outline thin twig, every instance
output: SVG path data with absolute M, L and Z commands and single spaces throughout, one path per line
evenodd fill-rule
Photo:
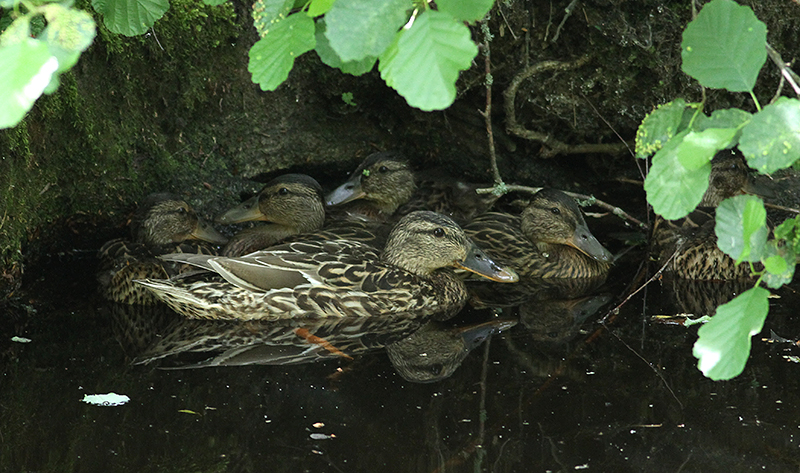
M 634 224 L 642 229 L 649 229 L 648 225 L 632 216 L 620 208 L 607 203 L 593 196 L 589 195 L 563 191 L 566 194 L 576 199 L 583 201 L 585 205 L 595 205 L 606 210 L 619 217 Z M 541 187 L 532 187 L 516 185 L 511 185 L 505 184 L 503 187 L 504 193 L 511 192 L 525 192 L 534 194 L 541 190 Z M 478 194 L 498 193 L 498 187 L 491 188 L 480 188 L 475 191 Z
M 656 273 L 637 289 L 631 293 L 616 306 L 608 311 L 600 322 L 605 326 L 607 319 L 613 314 L 618 313 L 620 308 L 625 304 L 635 295 L 642 290 L 652 282 L 660 277 L 667 267 L 677 256 L 681 248 L 677 248 L 667 261 L 662 265 Z
M 510 33 L 515 41 L 518 39 L 517 35 L 515 34 L 504 13 L 503 12 L 502 5 L 498 4 L 498 11 L 502 17 Z
M 628 143 L 622 137 L 614 128 L 605 118 L 587 97 L 584 94 L 583 97 L 587 104 L 592 108 L 595 113 L 606 125 L 628 149 L 628 151 L 632 157 L 635 157 L 635 153 L 630 147 Z
M 491 117 L 492 101 L 492 88 L 493 78 L 491 72 L 491 65 L 490 44 L 492 37 L 488 24 L 488 14 L 481 22 L 481 30 L 484 36 L 484 41 L 482 45 L 485 67 L 485 78 L 486 96 L 485 109 L 482 113 L 485 121 L 487 134 L 490 158 L 494 182 L 495 186 L 501 186 L 503 183 L 497 164 L 496 154 Z
M 780 69 L 782 76 L 792 87 L 796 95 L 800 96 L 800 86 L 798 86 L 798 82 L 800 82 L 800 77 L 791 69 L 788 66 L 783 60 L 779 53 L 767 43 L 766 47 L 768 55 L 775 65 Z
M 645 288 L 652 282 L 660 277 L 663 272 L 678 254 L 681 248 L 678 248 L 653 276 L 635 290 L 629 294 L 618 304 L 614 308 L 610 309 L 600 321 L 601 325 L 612 335 L 627 348 L 645 363 L 656 375 L 662 382 L 666 388 L 682 409 L 683 404 L 671 388 L 661 372 L 639 352 L 632 347 L 606 325 L 607 320 L 613 315 L 618 314 L 621 307 L 625 304 L 635 295 Z
M 793 213 L 800 214 L 800 210 L 775 204 L 764 202 L 764 206 L 770 208 L 774 209 Z
M 551 43 L 555 43 L 558 39 L 561 31 L 568 18 L 571 16 L 572 12 L 577 4 L 579 0 L 572 0 L 570 4 L 565 8 L 565 14 L 557 28 L 554 36 L 551 41 Z
M 552 157 L 559 154 L 579 154 L 598 153 L 617 154 L 625 151 L 631 147 L 627 143 L 605 144 L 591 144 L 569 145 L 558 140 L 545 133 L 527 129 L 517 122 L 515 106 L 515 100 L 519 86 L 525 80 L 537 74 L 548 71 L 564 71 L 574 69 L 585 65 L 589 60 L 589 56 L 584 56 L 572 62 L 550 61 L 543 61 L 528 67 L 524 69 L 515 76 L 508 87 L 504 92 L 506 120 L 507 120 L 506 128 L 509 133 L 529 140 L 541 142 L 548 149 L 542 150 L 540 156 L 546 158 Z

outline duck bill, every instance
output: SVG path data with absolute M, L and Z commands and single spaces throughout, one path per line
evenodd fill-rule
M 503 331 L 509 329 L 517 324 L 516 319 L 495 319 L 481 323 L 462 327 L 457 329 L 457 333 L 461 336 L 467 349 L 471 350 L 475 348 L 485 341 L 489 336 Z
M 334 190 L 326 196 L 326 205 L 331 206 L 338 205 L 364 198 L 366 194 L 363 190 L 360 181 L 360 175 L 357 175 L 353 178 L 352 178 Z
M 209 242 L 214 244 L 223 245 L 227 243 L 228 239 L 206 222 L 202 220 L 200 220 L 195 230 L 190 235 L 192 238 Z
M 227 224 L 231 224 L 249 221 L 262 220 L 267 220 L 266 216 L 259 210 L 259 195 L 256 195 L 237 206 L 229 210 L 216 218 L 216 223 Z
M 777 197 L 775 192 L 769 185 L 762 181 L 751 179 L 749 179 L 742 189 L 745 193 L 759 196 L 765 198 L 773 198 Z
M 570 239 L 566 243 L 594 259 L 603 262 L 612 262 L 613 256 L 596 238 L 589 230 L 587 226 L 583 225 L 579 225 Z
M 517 282 L 519 278 L 515 271 L 509 268 L 503 268 L 491 259 L 481 250 L 477 246 L 473 244 L 464 260 L 462 261 L 456 261 L 454 265 L 458 268 L 466 270 L 477 274 L 493 281 L 507 283 Z

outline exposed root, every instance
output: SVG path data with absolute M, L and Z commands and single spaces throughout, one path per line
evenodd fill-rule
M 529 140 L 541 142 L 544 146 L 540 156 L 546 158 L 552 157 L 561 154 L 582 154 L 593 153 L 616 154 L 626 151 L 630 147 L 627 143 L 603 144 L 590 144 L 570 145 L 562 142 L 545 133 L 527 129 L 517 122 L 515 106 L 515 100 L 519 86 L 525 80 L 537 74 L 549 71 L 564 71 L 574 69 L 584 65 L 590 60 L 589 56 L 584 56 L 572 62 L 548 61 L 543 61 L 524 69 L 516 75 L 504 93 L 505 102 L 506 128 L 509 133 Z

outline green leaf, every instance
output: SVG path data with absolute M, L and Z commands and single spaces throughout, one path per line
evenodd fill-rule
M 699 204 L 707 188 L 711 169 L 710 159 L 714 156 L 708 157 L 708 162 L 692 170 L 686 169 L 680 162 L 678 156 L 684 139 L 689 132 L 685 130 L 671 140 L 653 156 L 651 169 L 645 179 L 644 188 L 647 194 L 647 200 L 653 207 L 655 212 L 667 219 L 677 219 L 685 216 Z
M 255 43 L 250 49 L 248 70 L 252 75 L 253 82 L 258 83 L 262 90 L 274 90 L 287 78 L 295 59 L 299 56 L 315 47 L 314 30 L 314 20 L 302 13 L 291 15 L 283 20 L 275 22 L 262 39 Z
M 203 2 L 205 5 L 214 6 L 218 6 L 223 4 L 228 0 L 203 0 Z
M 403 96 L 410 105 L 426 111 L 444 109 L 453 103 L 456 92 L 455 85 L 459 72 L 468 68 L 477 53 L 477 47 L 471 39 L 470 28 L 446 14 L 435 11 L 428 11 L 418 17 L 411 28 L 398 33 L 396 40 L 380 57 L 379 69 L 385 82 Z
M 338 68 L 344 72 L 352 75 L 359 76 L 371 70 L 378 58 L 370 56 L 358 61 L 343 62 L 331 47 L 326 35 L 324 34 L 326 26 L 324 18 L 316 21 L 316 45 L 315 50 L 323 63 L 331 67 Z
M 788 272 L 789 265 L 785 259 L 779 255 L 775 254 L 770 256 L 763 261 L 766 271 L 778 275 Z
M 733 92 L 751 91 L 761 68 L 766 60 L 766 25 L 758 20 L 750 7 L 739 5 L 731 0 L 713 0 L 706 4 L 695 19 L 689 23 L 683 34 L 682 49 L 682 70 L 697 80 L 704 86 L 712 88 L 723 88 Z
M 718 247 L 737 262 L 746 261 L 754 262 L 759 261 L 764 251 L 768 233 L 766 225 L 766 212 L 761 199 L 751 195 L 740 195 L 724 200 L 717 209 L 716 216 L 715 231 Z
M 770 288 L 777 289 L 786 284 L 789 284 L 792 280 L 796 265 L 797 259 L 797 254 L 792 246 L 780 244 L 776 240 L 772 240 L 767 243 L 764 256 L 762 260 L 765 270 L 761 278 Z
M 326 13 L 331 9 L 333 5 L 336 0 L 312 0 L 309 6 L 307 13 L 310 17 L 316 17 L 322 15 Z
M 103 16 L 103 22 L 110 31 L 128 36 L 141 35 L 154 25 L 156 21 L 162 17 L 169 8 L 169 0 L 92 0 L 92 7 Z
M 0 0 L 0 8 L 13 9 L 14 5 L 17 0 Z
M 348 105 L 354 107 L 358 106 L 357 105 L 353 98 L 353 94 L 350 92 L 344 92 L 341 97 L 343 102 Z
M 704 120 L 697 120 L 693 129 L 696 131 L 703 131 L 712 128 L 740 128 L 751 119 L 752 114 L 740 109 L 732 108 L 730 109 L 721 109 L 714 112 Z
M 254 25 L 260 37 L 264 37 L 275 23 L 286 19 L 294 5 L 294 0 L 257 0 L 253 5 L 253 17 Z
M 30 17 L 26 15 L 18 18 L 11 23 L 11 25 L 0 34 L 0 47 L 6 46 L 28 40 L 32 35 Z M 4 15 L 2 19 L 10 19 L 11 15 Z
M 58 67 L 58 60 L 52 56 L 46 43 L 32 38 L 28 38 L 22 41 L 0 48 L 0 101 L 3 105 L 0 109 L 0 128 L 8 128 L 18 124 L 50 82 Z
M 474 22 L 482 19 L 489 11 L 493 7 L 494 0 L 437 0 L 438 11 L 446 13 L 459 20 L 470 22 Z
M 769 291 L 760 287 L 753 287 L 727 303 L 720 306 L 712 319 L 698 330 L 698 340 L 694 343 L 693 354 L 699 360 L 698 367 L 706 377 L 716 380 L 727 380 L 739 375 L 743 370 L 750 352 L 751 337 L 760 332 L 768 312 L 768 301 Z
M 50 4 L 45 7 L 45 15 L 48 25 L 39 37 L 47 43 L 52 55 L 58 59 L 59 65 L 58 72 L 62 72 L 72 67 L 77 61 L 81 53 L 89 47 L 93 40 L 96 32 L 93 18 L 86 11 L 65 8 L 58 4 Z
M 637 131 L 636 138 L 636 157 L 640 158 L 644 158 L 649 156 L 657 151 L 680 131 L 679 126 L 682 120 L 683 114 L 687 105 L 684 99 L 677 99 L 668 103 L 659 106 L 644 118 Z
M 718 151 L 729 147 L 737 131 L 735 128 L 711 128 L 700 132 L 696 132 L 692 131 L 687 134 L 677 148 L 677 154 L 678 160 L 684 168 L 690 171 L 698 169 L 710 161 Z
M 765 107 L 753 116 L 751 120 L 743 129 L 739 147 L 747 159 L 750 166 L 762 173 L 771 173 L 779 169 L 785 168 L 793 164 L 800 156 L 800 100 L 780 97 L 777 101 Z
M 787 219 L 774 229 L 774 234 L 776 239 L 785 239 L 790 240 L 796 237 L 796 228 L 799 222 L 797 217 Z
M 343 62 L 358 61 L 370 56 L 378 57 L 389 47 L 398 31 L 408 20 L 408 9 L 411 3 L 406 0 L 386 0 L 378 2 L 371 0 L 338 0 L 326 15 L 327 30 L 325 34 L 329 40 L 332 48 Z

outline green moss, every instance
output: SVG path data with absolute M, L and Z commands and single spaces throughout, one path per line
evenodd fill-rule
M 109 32 L 96 14 L 98 36 L 73 70 L 61 76 L 61 84 L 54 94 L 41 97 L 23 122 L 13 129 L 0 131 L 0 265 L 6 269 L 22 260 L 22 247 L 34 230 L 54 221 L 54 217 L 81 214 L 121 221 L 120 213 L 147 193 L 158 190 L 175 190 L 176 184 L 186 184 L 186 176 L 193 176 L 195 182 L 209 172 L 220 172 L 224 166 L 218 162 L 208 162 L 208 157 L 183 153 L 188 143 L 208 142 L 206 149 L 214 149 L 213 138 L 202 136 L 202 131 L 182 129 L 189 117 L 206 113 L 224 89 L 227 75 L 238 68 L 239 57 L 231 46 L 245 26 L 239 24 L 232 4 L 212 8 L 197 0 L 174 0 L 167 14 L 144 36 L 129 38 Z M 79 0 L 77 7 L 93 12 L 87 0 Z M 208 60 L 210 54 L 219 59 Z

